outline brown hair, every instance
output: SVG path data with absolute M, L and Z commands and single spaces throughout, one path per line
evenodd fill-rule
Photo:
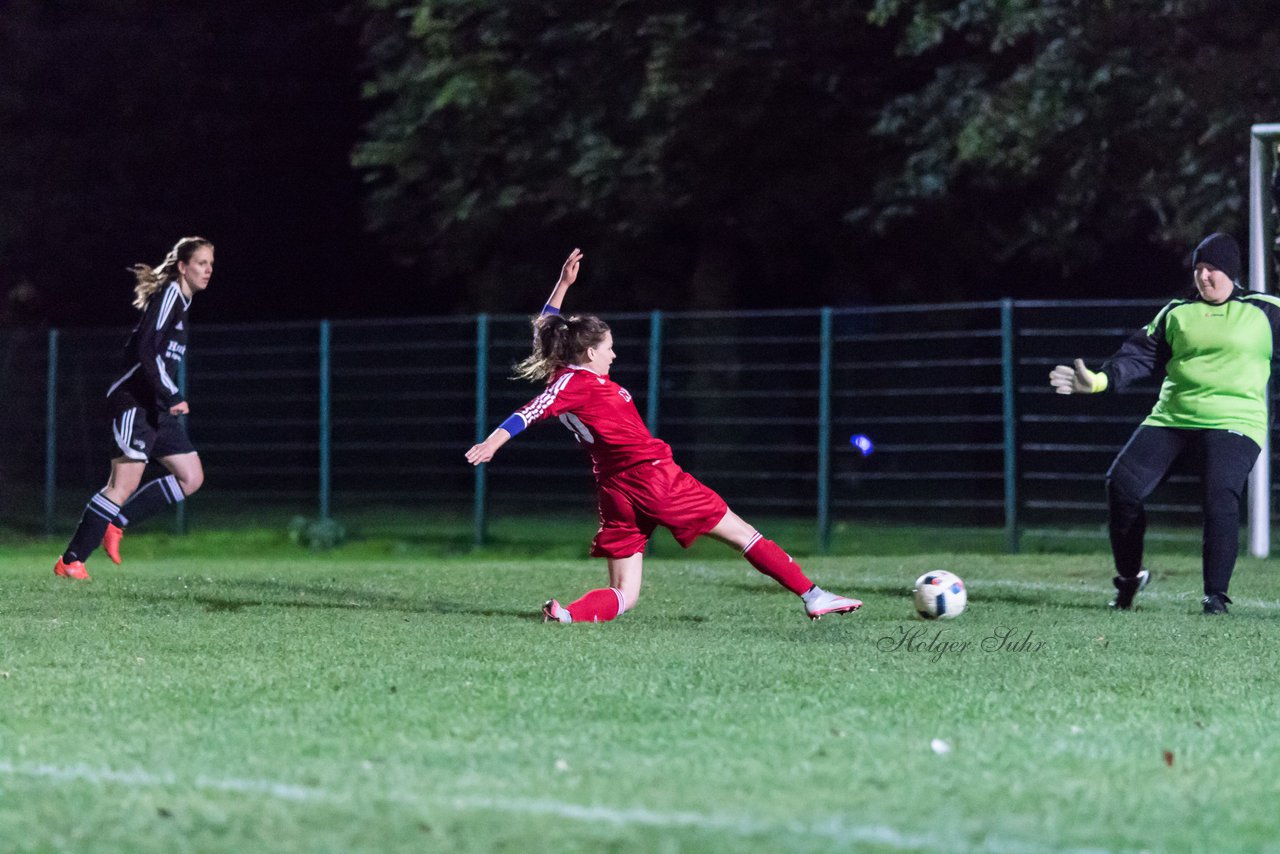
M 540 316 L 533 321 L 534 342 L 532 354 L 514 367 L 517 377 L 535 381 L 548 379 L 563 367 L 579 363 L 589 348 L 599 345 L 610 328 L 604 321 L 593 315 L 576 315 L 566 318 L 560 315 L 548 313 Z
M 154 269 L 144 264 L 137 264 L 129 268 L 136 278 L 134 306 L 139 309 L 145 308 L 148 299 L 176 275 L 179 262 L 186 264 L 197 250 L 202 247 L 213 249 L 213 243 L 201 237 L 194 236 L 181 238 L 169 252 L 159 266 Z

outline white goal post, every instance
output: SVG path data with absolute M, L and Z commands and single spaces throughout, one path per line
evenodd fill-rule
M 1280 123 L 1254 124 L 1251 129 L 1249 223 L 1249 289 L 1267 293 L 1271 270 L 1270 254 L 1272 239 L 1269 227 L 1271 202 L 1268 184 L 1273 170 L 1274 142 L 1280 139 Z M 1249 552 L 1253 557 L 1267 558 L 1270 548 L 1270 438 L 1269 431 L 1250 477 L 1249 490 Z

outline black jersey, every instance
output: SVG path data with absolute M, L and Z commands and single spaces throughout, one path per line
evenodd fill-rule
M 191 300 L 183 295 L 180 285 L 176 280 L 151 295 L 125 347 L 127 371 L 109 387 L 108 394 L 115 410 L 137 407 L 165 411 L 185 400 L 177 384 L 178 370 L 184 358 L 188 340 L 187 319 Z

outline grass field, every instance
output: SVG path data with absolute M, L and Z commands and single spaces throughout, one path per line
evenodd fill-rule
M 914 553 L 804 559 L 807 571 L 826 587 L 865 599 L 861 613 L 809 623 L 795 600 L 722 548 L 681 553 L 668 540 L 646 566 L 646 590 L 638 609 L 609 625 L 543 625 L 537 610 L 548 595 L 568 599 L 601 581 L 602 565 L 569 554 L 527 559 L 514 555 L 519 538 L 477 555 L 405 540 L 376 540 L 311 555 L 273 531 L 130 536 L 123 568 L 97 557 L 91 583 L 68 583 L 49 572 L 58 545 L 29 539 L 0 551 L 0 850 L 21 852 L 482 851 L 740 852 L 745 851 L 1280 851 L 1280 718 L 1275 666 L 1280 607 L 1269 561 L 1241 560 L 1228 618 L 1200 615 L 1197 548 L 1183 544 L 1152 557 L 1155 580 L 1133 613 L 1108 613 L 1108 560 L 1101 554 Z M 970 610 L 946 624 L 913 620 L 907 590 L 915 576 L 932 567 L 955 570 L 970 583 Z

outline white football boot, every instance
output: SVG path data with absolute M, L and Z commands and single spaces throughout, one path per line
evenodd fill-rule
M 859 600 L 840 596 L 823 590 L 816 586 L 809 591 L 802 595 L 806 612 L 811 620 L 819 620 L 823 615 L 849 613 L 855 611 L 861 607 L 863 603 Z
M 561 606 L 559 602 L 554 599 L 549 599 L 544 605 L 542 610 L 544 617 L 544 622 L 553 621 L 564 623 L 572 623 L 572 618 L 568 610 Z

